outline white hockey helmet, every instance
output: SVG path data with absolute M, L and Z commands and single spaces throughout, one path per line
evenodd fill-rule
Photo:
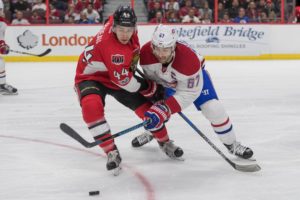
M 4 10 L 4 5 L 2 0 L 0 0 L 0 9 Z
M 4 14 L 4 5 L 2 0 L 0 0 L 0 17 L 5 17 Z
M 165 25 L 159 24 L 155 29 L 155 30 L 153 34 L 152 39 L 151 41 L 154 46 L 163 48 L 174 47 L 175 49 L 176 42 L 178 37 L 177 33 L 175 29 Z

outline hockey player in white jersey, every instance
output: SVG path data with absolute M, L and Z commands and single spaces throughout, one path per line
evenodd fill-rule
M 12 86 L 7 84 L 6 81 L 5 63 L 4 59 L 0 56 L 0 94 L 7 95 L 12 95 L 17 94 L 17 89 Z M 9 53 L 9 47 L 5 42 L 5 33 L 7 26 L 6 21 L 4 17 L 4 11 L 3 2 L 0 0 L 0 54 L 4 55 Z
M 164 103 L 168 108 L 172 114 L 179 112 L 192 104 L 209 120 L 213 129 L 220 139 L 222 143 L 226 146 L 230 153 L 242 158 L 247 159 L 252 157 L 253 151 L 248 147 L 244 146 L 237 142 L 232 123 L 224 108 L 218 99 L 217 95 L 209 75 L 205 68 L 205 60 L 202 56 L 198 54 L 188 46 L 177 41 L 177 35 L 176 31 L 168 26 L 159 24 L 155 30 L 151 41 L 147 43 L 142 47 L 140 55 L 140 65 L 143 70 L 145 78 L 155 83 L 164 87 L 165 91 Z M 152 137 L 149 133 L 145 132 L 132 140 L 132 147 L 139 147 L 151 141 Z M 163 123 L 159 117 L 151 117 L 158 120 L 152 120 L 152 125 Z M 157 95 L 154 91 L 152 94 Z

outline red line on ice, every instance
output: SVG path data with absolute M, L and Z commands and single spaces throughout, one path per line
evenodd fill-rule
M 66 148 L 78 151 L 80 151 L 84 152 L 97 156 L 105 157 L 101 154 L 92 152 L 84 149 L 78 148 L 63 144 L 47 141 L 36 139 L 27 138 L 19 137 L 14 136 L 0 135 L 0 137 L 5 138 L 15 139 L 19 140 L 28 141 L 39 143 L 47 144 L 57 146 Z M 144 175 L 134 169 L 130 166 L 125 164 L 122 164 L 122 166 L 127 168 L 141 183 L 144 187 L 147 195 L 147 200 L 155 200 L 154 190 L 152 185 L 151 184 Z

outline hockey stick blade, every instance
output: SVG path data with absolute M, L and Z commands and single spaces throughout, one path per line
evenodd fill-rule
M 90 143 L 80 136 L 76 131 L 66 124 L 65 123 L 61 123 L 60 125 L 60 129 L 65 133 L 74 139 L 87 148 L 90 148 L 92 144 L 93 143 Z
M 231 160 L 215 145 L 199 130 L 192 122 L 192 121 L 187 118 L 182 112 L 178 112 L 179 115 L 189 124 L 191 128 L 195 130 L 195 132 L 199 134 L 217 153 L 235 169 L 239 171 L 246 172 L 255 172 L 260 170 L 261 168 L 259 165 L 255 164 L 248 164 L 243 165 L 237 164 L 235 163 Z
M 136 125 L 119 132 L 108 137 L 102 140 L 98 140 L 93 142 L 89 142 L 87 141 L 83 138 L 73 129 L 68 125 L 64 123 L 61 123 L 60 125 L 60 129 L 65 133 L 77 141 L 84 146 L 84 147 L 89 148 L 96 146 L 104 142 L 115 138 L 130 132 L 142 127 L 148 123 L 149 122 L 143 122 Z
M 36 56 L 41 57 L 42 57 L 50 53 L 51 51 L 51 49 L 49 47 L 46 51 Z
M 26 52 L 23 52 L 15 50 L 10 49 L 10 51 L 15 53 L 29 55 L 33 56 L 42 57 L 50 53 L 51 51 L 51 50 L 49 47 L 46 51 L 40 54 L 34 54 Z
M 260 171 L 261 169 L 261 167 L 257 164 L 256 164 L 240 165 L 232 162 L 233 164 L 233 166 L 236 170 L 244 172 L 253 172 Z

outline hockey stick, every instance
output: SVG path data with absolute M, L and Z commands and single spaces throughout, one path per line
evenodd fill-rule
M 232 161 L 227 157 L 226 157 L 224 153 L 207 138 L 206 135 L 203 134 L 182 112 L 178 112 L 179 115 L 195 130 L 210 146 L 226 161 L 235 169 L 239 171 L 246 172 L 255 172 L 260 170 L 261 168 L 258 164 L 254 164 L 242 165 L 237 164 Z M 144 79 L 145 78 L 144 74 L 137 68 L 136 70 L 140 76 L 141 75 Z
M 178 112 L 179 115 L 195 130 L 210 146 L 224 159 L 235 169 L 239 171 L 246 172 L 255 172 L 260 170 L 261 168 L 258 164 L 254 164 L 242 165 L 237 164 L 232 161 L 227 157 L 225 155 L 221 150 L 217 147 L 201 132 L 182 112 Z
M 29 55 L 33 56 L 42 57 L 50 53 L 51 51 L 51 50 L 49 47 L 46 51 L 40 54 L 34 54 L 26 52 L 23 52 L 15 50 L 10 49 L 10 52 L 14 52 L 15 53 Z
M 60 124 L 60 128 L 63 132 L 71 137 L 77 141 L 84 146 L 84 147 L 89 148 L 96 146 L 104 142 L 120 136 L 135 130 L 141 127 L 142 127 L 148 123 L 146 120 L 145 122 L 141 123 L 114 134 L 102 140 L 97 140 L 93 142 L 89 142 L 87 141 L 83 138 L 73 129 L 68 125 L 64 123 L 62 123 Z

